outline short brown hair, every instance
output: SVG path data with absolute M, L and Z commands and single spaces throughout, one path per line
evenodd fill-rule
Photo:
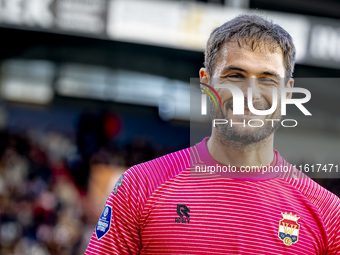
M 271 44 L 278 44 L 283 53 L 286 79 L 287 80 L 292 77 L 295 63 L 295 47 L 292 38 L 287 31 L 280 26 L 269 21 L 255 14 L 249 15 L 245 14 L 237 17 L 225 23 L 219 27 L 213 30 L 208 40 L 205 52 L 205 66 L 211 78 L 213 74 L 216 62 L 218 58 L 220 50 L 223 44 L 235 40 L 241 48 L 241 42 L 249 46 L 253 51 L 261 43 L 269 42 Z

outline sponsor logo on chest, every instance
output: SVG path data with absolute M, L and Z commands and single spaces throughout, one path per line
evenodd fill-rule
M 177 213 L 180 217 L 175 218 L 175 223 L 189 223 L 190 221 L 190 216 L 189 214 L 190 210 L 186 205 L 182 204 L 178 204 L 177 207 Z

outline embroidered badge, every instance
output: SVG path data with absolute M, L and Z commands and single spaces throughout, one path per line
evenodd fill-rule
M 112 210 L 111 206 L 106 205 L 102 213 L 96 226 L 95 232 L 98 240 L 99 240 L 106 235 L 110 228 L 111 222 Z
M 287 214 L 285 211 L 284 215 L 282 212 L 281 214 L 284 218 L 279 222 L 279 226 L 278 237 L 282 240 L 284 244 L 289 246 L 297 242 L 300 228 L 300 226 L 297 222 L 297 220 L 301 218 L 296 216 L 291 214 L 293 213 Z
M 117 181 L 116 184 L 115 184 L 113 189 L 114 193 L 115 196 L 118 192 L 119 187 L 121 187 L 123 183 L 124 175 L 123 173 Z

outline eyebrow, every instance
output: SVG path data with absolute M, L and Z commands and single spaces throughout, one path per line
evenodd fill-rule
M 222 73 L 228 72 L 231 71 L 236 71 L 247 72 L 247 71 L 239 67 L 231 65 L 232 66 L 229 66 L 223 69 Z M 261 73 L 262 75 L 271 76 L 278 78 L 280 78 L 280 76 L 276 71 L 270 70 L 266 70 L 268 71 L 265 71 Z
M 261 74 L 269 76 L 274 76 L 272 77 L 280 78 L 280 75 L 275 71 L 264 71 L 266 72 L 262 72 Z
M 227 67 L 223 69 L 222 73 L 232 71 L 234 70 L 239 71 L 245 72 L 247 71 L 241 68 L 236 66 L 230 65 L 231 66 L 227 66 Z

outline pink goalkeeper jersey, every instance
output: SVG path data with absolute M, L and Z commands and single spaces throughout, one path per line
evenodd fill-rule
M 235 172 L 217 173 L 197 172 L 197 166 L 220 164 L 210 156 L 206 146 L 207 138 L 194 147 L 173 153 L 133 167 L 126 171 L 116 184 L 101 215 L 85 254 L 224 254 L 329 254 L 340 254 L 340 202 L 339 198 L 319 185 L 286 162 L 275 150 L 275 166 L 292 167 L 290 172 L 244 173 Z

